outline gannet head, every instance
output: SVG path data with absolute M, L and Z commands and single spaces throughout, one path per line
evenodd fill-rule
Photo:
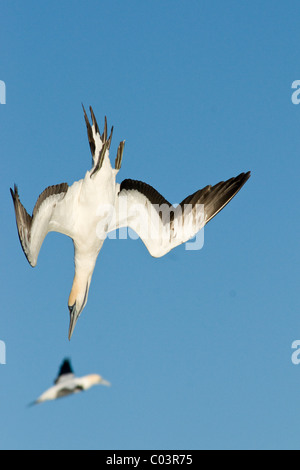
M 96 385 L 101 385 L 110 386 L 111 384 L 107 380 L 103 379 L 100 375 L 93 374 L 87 376 L 82 379 L 83 381 L 83 386 L 85 390 L 87 390 L 92 387 Z
M 72 290 L 69 299 L 68 306 L 70 315 L 70 319 L 69 334 L 68 336 L 70 341 L 72 336 L 78 319 L 86 305 L 88 299 L 88 295 L 90 284 L 90 278 L 84 286 L 75 278 L 73 284 Z

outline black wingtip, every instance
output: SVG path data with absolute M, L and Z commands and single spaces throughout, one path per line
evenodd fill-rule
M 62 375 L 72 373 L 74 373 L 71 363 L 71 359 L 69 358 L 65 358 L 60 367 L 60 369 L 59 374 Z
M 247 171 L 249 172 L 243 173 L 238 177 L 236 178 L 240 180 L 241 186 L 241 187 L 250 179 L 251 175 L 251 171 Z

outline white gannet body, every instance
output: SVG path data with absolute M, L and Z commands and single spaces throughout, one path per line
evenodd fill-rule
M 51 401 L 74 394 L 82 392 L 87 390 L 91 388 L 96 385 L 100 385 L 110 386 L 110 383 L 104 379 L 99 375 L 93 374 L 78 378 L 74 375 L 69 359 L 66 359 L 61 366 L 59 372 L 58 376 L 54 383 L 55 385 L 42 394 L 36 401 L 30 405 L 34 405 L 43 403 L 47 401 Z
M 70 315 L 69 339 L 71 339 L 76 323 L 87 302 L 90 285 L 97 258 L 108 233 L 122 227 L 130 227 L 140 236 L 153 257 L 161 257 L 177 246 L 191 239 L 216 215 L 230 202 L 250 177 L 250 171 L 213 186 L 207 186 L 188 197 L 175 208 L 152 187 L 145 183 L 129 179 L 125 180 L 120 184 L 116 184 L 116 177 L 121 167 L 125 141 L 119 144 L 114 169 L 111 165 L 109 157 L 113 128 L 108 138 L 106 117 L 103 135 L 100 131 L 92 107 L 91 110 L 92 126 L 84 109 L 84 114 L 93 162 L 92 169 L 86 173 L 85 177 L 71 186 L 65 183 L 49 187 L 39 196 L 31 217 L 20 202 L 17 185 L 11 192 L 14 204 L 19 237 L 24 252 L 31 266 L 36 266 L 40 248 L 47 234 L 52 231 L 59 232 L 72 238 L 75 249 L 75 275 L 68 303 Z

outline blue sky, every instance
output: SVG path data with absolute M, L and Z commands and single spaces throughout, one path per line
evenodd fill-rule
M 291 363 L 292 342 L 300 339 L 299 292 L 299 238 L 300 106 L 292 105 L 292 83 L 299 78 L 299 2 L 172 0 L 133 1 L 32 1 L 0 0 L 0 79 L 6 83 L 6 105 L 0 105 L 1 201 L 1 283 L 0 338 L 6 345 L 6 365 L 0 365 L 0 448 L 9 449 L 296 449 L 300 447 L 299 420 L 300 368 Z M 126 139 L 123 166 L 118 179 L 132 178 L 147 181 L 175 203 L 202 187 L 251 170 L 252 178 L 226 209 L 206 227 L 204 249 L 192 253 L 180 247 L 160 260 L 152 259 L 140 240 L 107 240 L 97 262 L 88 303 L 69 344 L 67 337 L 69 319 L 67 301 L 73 278 L 73 248 L 71 240 L 57 234 L 50 234 L 42 247 L 38 266 L 33 270 L 26 261 L 19 244 L 9 189 L 16 181 L 25 207 L 31 212 L 40 192 L 48 185 L 79 180 L 90 167 L 91 159 L 80 103 L 92 106 L 101 125 L 105 114 L 115 127 L 111 152 L 114 157 L 119 141 Z M 112 383 L 112 388 L 94 388 L 91 392 L 34 408 L 26 406 L 52 384 L 64 356 L 71 358 L 76 374 L 99 373 Z

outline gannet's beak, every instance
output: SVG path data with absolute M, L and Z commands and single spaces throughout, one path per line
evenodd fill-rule
M 111 386 L 111 383 L 106 380 L 101 378 L 100 382 L 98 382 L 102 385 L 109 386 Z
M 78 312 L 76 306 L 76 301 L 75 304 L 73 306 L 69 306 L 70 318 L 69 334 L 68 337 L 70 341 L 76 325 L 76 324 L 80 314 L 80 312 Z

